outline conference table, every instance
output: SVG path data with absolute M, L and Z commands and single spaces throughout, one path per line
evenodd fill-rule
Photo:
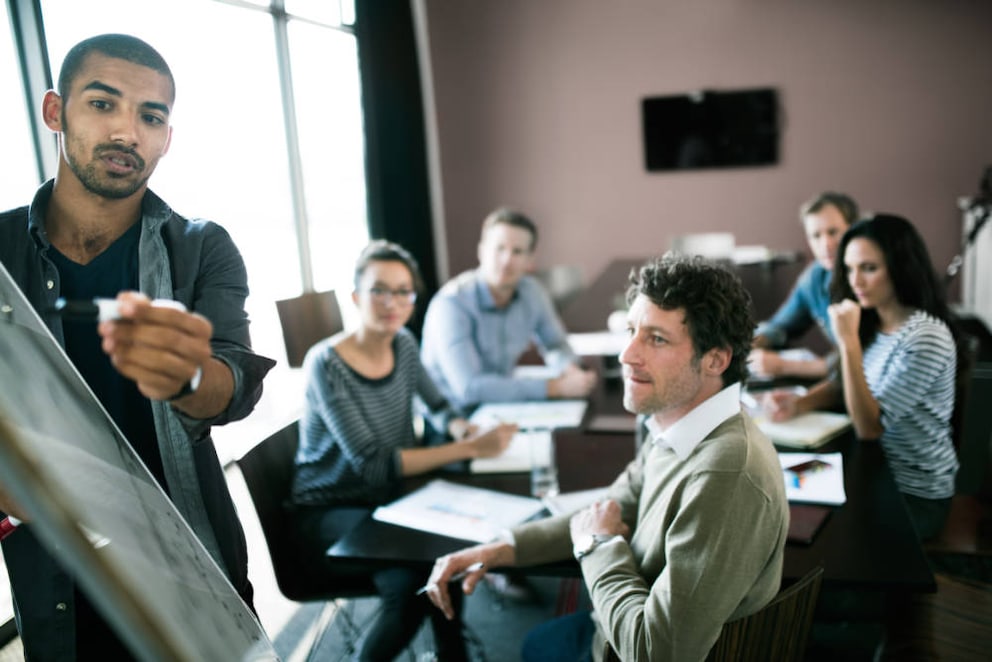
M 824 586 L 891 593 L 936 591 L 935 580 L 878 443 L 859 441 L 849 431 L 816 451 L 843 453 L 846 502 L 832 511 L 810 544 L 790 543 L 786 544 L 782 583 L 790 584 L 818 565 L 824 566 Z M 616 379 L 601 379 L 579 428 L 556 430 L 553 435 L 560 485 L 563 492 L 607 485 L 635 454 L 632 415 L 625 422 L 621 402 L 622 384 Z M 369 517 L 327 551 L 330 558 L 380 565 L 430 566 L 438 556 L 469 546 L 471 542 L 381 522 Z M 434 478 L 520 495 L 528 495 L 531 481 L 527 473 L 469 474 L 463 466 L 404 481 L 403 490 L 408 493 Z M 570 560 L 524 570 L 536 575 L 579 576 L 578 564 Z M 614 422 L 612 431 L 602 420 Z

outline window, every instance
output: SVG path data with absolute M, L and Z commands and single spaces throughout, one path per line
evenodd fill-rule
M 0 211 L 28 204 L 39 183 L 31 136 L 27 107 L 18 91 L 23 90 L 15 45 L 9 30 L 0 28 L 0 89 L 6 90 L 6 102 L 0 105 L 0 124 L 3 128 L 3 157 L 0 161 L 0 180 L 3 184 L 0 188 Z M 3 26 L 10 25 L 7 7 L 5 2 L 1 9 Z

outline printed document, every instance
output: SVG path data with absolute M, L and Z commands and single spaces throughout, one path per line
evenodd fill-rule
M 544 401 L 489 403 L 483 404 L 470 416 L 470 421 L 484 430 L 491 428 L 501 423 L 516 423 L 521 430 L 548 430 L 560 427 L 579 427 L 587 407 L 586 400 L 554 400 Z
M 463 485 L 438 479 L 404 497 L 373 511 L 373 518 L 380 521 L 434 533 L 454 538 L 477 542 L 489 542 L 503 531 L 531 518 L 544 510 L 544 505 L 539 499 L 508 494 L 496 491 Z
M 779 453 L 786 489 L 786 497 L 789 502 L 834 505 L 843 505 L 846 501 L 842 454 L 838 453 L 819 454 L 801 453 Z

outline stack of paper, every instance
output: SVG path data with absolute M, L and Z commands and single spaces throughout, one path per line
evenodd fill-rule
M 462 485 L 442 480 L 435 480 L 408 495 L 375 510 L 372 517 L 376 520 L 460 539 L 478 542 L 490 541 L 503 531 L 529 519 L 544 510 L 544 504 L 538 499 L 513 495 L 491 490 Z
M 782 468 L 788 502 L 815 503 L 833 505 L 840 505 L 846 502 L 846 494 L 844 486 L 843 462 L 841 453 L 818 454 L 800 453 L 780 453 L 779 457 Z
M 519 432 L 513 437 L 507 449 L 501 455 L 494 457 L 473 459 L 470 464 L 470 470 L 474 473 L 499 473 L 522 472 L 530 471 L 532 463 L 532 457 L 549 457 L 552 452 L 551 448 L 552 440 L 550 431 L 544 431 Z

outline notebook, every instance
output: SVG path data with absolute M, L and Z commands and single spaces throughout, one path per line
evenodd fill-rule
M 812 449 L 817 448 L 851 428 L 851 421 L 848 415 L 841 413 L 816 411 L 803 414 L 782 422 L 774 422 L 763 416 L 755 417 L 755 423 L 775 445 L 789 448 Z
M 801 504 L 790 504 L 790 522 L 786 541 L 807 545 L 812 543 L 816 535 L 832 511 L 831 507 Z

